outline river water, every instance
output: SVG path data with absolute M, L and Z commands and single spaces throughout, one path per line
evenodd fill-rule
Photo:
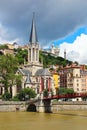
M 87 130 L 87 111 L 61 111 L 57 113 L 39 113 L 23 112 L 1 112 L 0 115 L 0 130 Z

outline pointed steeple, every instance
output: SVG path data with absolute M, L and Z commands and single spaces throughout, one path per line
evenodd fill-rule
M 38 41 L 37 36 L 36 27 L 34 17 L 35 17 L 35 13 L 33 13 L 32 25 L 31 30 L 29 42 L 32 44 L 32 43 L 37 44 Z
M 31 83 L 30 76 L 29 78 L 29 73 L 28 73 L 26 81 L 26 85 L 27 84 Z

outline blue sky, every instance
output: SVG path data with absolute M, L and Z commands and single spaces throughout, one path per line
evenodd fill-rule
M 69 35 L 68 35 L 64 38 L 57 41 L 57 39 L 54 43 L 54 46 L 59 46 L 60 50 L 60 56 L 64 57 L 62 56 L 64 56 L 64 51 L 66 48 L 67 59 L 68 59 L 74 62 L 75 61 L 76 61 L 81 64 L 86 64 L 87 66 L 87 56 L 86 58 L 87 52 L 87 26 L 83 26 L 85 27 L 81 27 L 76 30 L 76 31 Z
M 72 43 L 76 40 L 77 36 L 81 36 L 81 34 L 86 34 L 87 36 L 87 26 L 83 26 L 85 27 L 81 27 L 77 29 L 73 32 L 65 37 L 57 40 L 55 41 L 53 41 L 54 46 L 58 46 L 63 43 L 66 42 L 70 44 L 74 44 Z

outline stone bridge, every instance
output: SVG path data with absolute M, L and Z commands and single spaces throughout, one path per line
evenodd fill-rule
M 28 101 L 0 101 L 0 112 L 3 111 L 26 111 L 41 112 L 51 112 L 51 107 L 52 109 L 51 104 L 51 100 L 44 100 L 42 96 L 42 98 L 40 97 L 36 99 L 32 99 Z
M 0 101 L 0 112 L 4 112 L 8 111 L 12 112 L 10 111 L 23 111 L 38 112 L 50 112 L 50 104 L 49 100 L 48 103 L 43 100 L 37 99 L 39 100 L 34 99 L 36 100 L 25 101 L 27 102 L 23 101 Z
M 51 112 L 51 108 L 52 108 L 51 104 L 51 100 L 50 100 L 36 99 L 34 100 L 26 101 L 26 109 L 27 111 L 31 111 L 36 112 L 34 111 L 41 112 Z

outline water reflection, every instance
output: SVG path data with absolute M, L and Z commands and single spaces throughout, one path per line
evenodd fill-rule
M 87 117 L 87 115 L 82 115 L 69 113 L 60 113 L 61 115 L 70 116 L 76 116 Z

